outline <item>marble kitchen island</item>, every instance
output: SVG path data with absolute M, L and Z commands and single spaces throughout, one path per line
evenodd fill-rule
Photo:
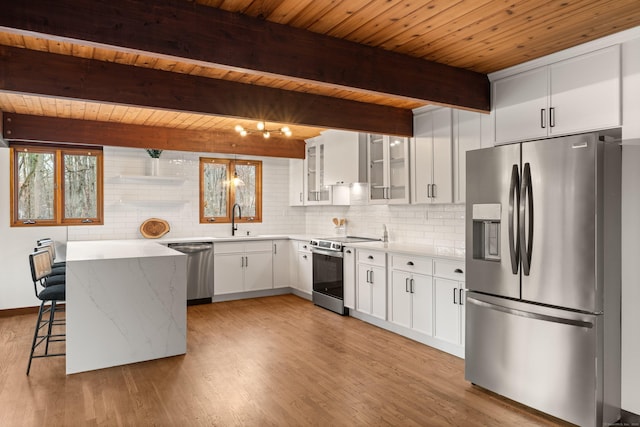
M 71 241 L 67 243 L 66 332 L 66 373 L 70 374 L 177 355 L 186 353 L 186 255 L 152 241 L 140 240 L 122 240 L 118 241 Z

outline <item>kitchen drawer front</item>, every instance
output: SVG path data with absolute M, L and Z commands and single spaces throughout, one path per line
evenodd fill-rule
M 430 258 L 415 256 L 401 255 L 391 254 L 391 264 L 393 269 L 422 274 L 427 275 L 432 275 L 433 269 L 433 260 Z
M 259 240 L 261 241 L 245 242 L 245 252 L 271 252 L 273 249 L 273 240 Z
M 311 251 L 311 246 L 309 242 L 307 241 L 298 241 L 297 244 L 298 251 L 302 252 L 306 252 L 310 253 Z
M 384 267 L 386 266 L 386 256 L 385 252 L 373 251 L 365 249 L 357 249 L 357 259 L 359 263 L 366 263 L 372 265 Z
M 243 253 L 245 244 L 244 242 L 224 242 L 222 243 L 214 243 L 214 254 L 238 253 Z
M 463 261 L 453 261 L 435 260 L 433 264 L 433 276 L 455 280 L 460 281 L 465 281 L 465 266 Z

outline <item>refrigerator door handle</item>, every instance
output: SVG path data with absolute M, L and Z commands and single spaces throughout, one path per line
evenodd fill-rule
M 522 270 L 524 275 L 528 276 L 530 272 L 532 252 L 533 237 L 534 213 L 530 164 L 525 162 L 523 173 L 520 193 L 521 197 L 519 209 L 520 252 L 522 261 Z M 525 231 L 525 226 L 528 222 L 528 230 Z
M 478 306 L 505 313 L 517 316 L 538 320 L 568 325 L 589 329 L 595 328 L 593 322 L 589 322 L 578 320 L 559 317 L 535 313 L 524 311 L 482 301 L 469 296 L 467 296 L 467 302 Z
M 518 215 L 513 213 L 520 204 L 520 187 L 518 165 L 514 164 L 512 168 L 509 197 L 508 231 L 509 243 L 509 248 L 512 272 L 514 275 L 518 274 L 519 262 L 519 242 L 520 235 L 517 231 L 518 224 L 517 223 Z

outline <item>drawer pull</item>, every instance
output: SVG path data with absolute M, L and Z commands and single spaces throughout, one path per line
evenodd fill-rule
M 459 268 L 456 268 L 454 271 L 454 273 L 461 274 L 463 274 L 463 270 Z
M 347 254 L 351 254 L 353 252 L 351 250 L 347 250 L 345 251 Z
M 410 261 L 406 263 L 408 264 L 406 265 L 410 266 L 414 266 L 414 263 L 411 261 Z
M 371 254 L 370 256 L 369 254 L 368 259 L 373 260 L 374 258 Z

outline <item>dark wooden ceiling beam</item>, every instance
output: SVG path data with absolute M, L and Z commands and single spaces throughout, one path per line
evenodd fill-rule
M 7 141 L 38 143 L 58 143 L 139 148 L 144 149 L 148 148 L 183 151 L 293 158 L 303 159 L 305 155 L 305 144 L 303 140 L 273 137 L 266 139 L 258 135 L 249 135 L 242 137 L 235 132 L 205 131 L 198 131 L 95 121 L 56 118 L 8 113 L 4 113 L 3 122 L 3 138 Z
M 112 0 L 105 2 L 90 0 L 23 0 L 19 2 L 4 2 L 0 16 L 0 29 L 104 47 L 123 49 L 208 66 L 215 66 L 244 72 L 268 74 L 299 80 L 428 102 L 483 111 L 490 111 L 489 81 L 486 75 L 376 48 L 371 47 L 186 1 L 160 0 Z
M 405 136 L 411 136 L 413 131 L 413 114 L 411 110 L 259 86 L 137 67 L 4 46 L 0 46 L 0 91 L 129 105 L 185 112 L 192 112 L 231 117 L 237 117 L 308 126 L 340 129 Z

